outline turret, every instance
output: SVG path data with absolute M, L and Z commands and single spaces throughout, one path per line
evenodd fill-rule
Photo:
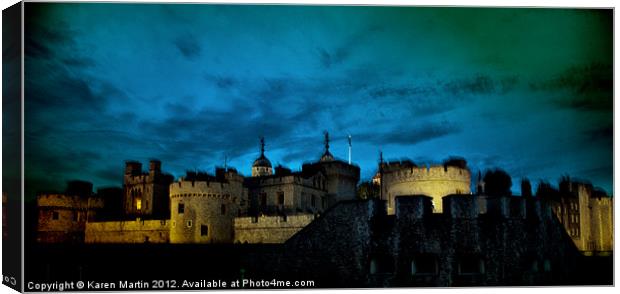
M 325 137 L 325 151 L 321 157 L 320 160 L 322 162 L 327 162 L 334 161 L 334 157 L 333 156 L 329 151 L 329 134 L 327 131 L 324 133 Z
M 252 168 L 252 177 L 263 176 L 267 176 L 272 175 L 272 166 L 270 161 L 266 158 L 264 154 L 265 148 L 264 138 L 262 136 L 260 139 L 261 148 L 260 149 L 260 156 L 254 162 Z
M 476 189 L 476 191 L 478 195 L 484 195 L 485 182 L 484 181 L 481 174 L 481 172 L 479 169 L 478 175 Z
M 125 170 L 125 175 L 131 175 L 133 176 L 141 174 L 142 169 L 142 165 L 140 162 L 134 161 L 126 161 L 125 164 L 126 165 Z
M 161 161 L 153 159 L 154 160 L 150 160 L 149 167 L 149 172 L 157 174 L 161 172 Z

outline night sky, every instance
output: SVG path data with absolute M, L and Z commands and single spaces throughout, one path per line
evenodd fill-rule
M 535 185 L 540 179 L 556 184 L 562 174 L 587 179 L 611 193 L 613 186 L 613 55 L 612 10 L 441 8 L 196 5 L 78 4 L 26 4 L 25 115 L 26 186 L 31 190 L 61 190 L 69 179 L 91 180 L 95 186 L 121 186 L 125 160 L 141 160 L 147 169 L 150 157 L 162 160 L 163 169 L 177 177 L 189 170 L 211 171 L 225 162 L 249 176 L 252 162 L 259 154 L 259 136 L 266 137 L 266 154 L 272 163 L 299 169 L 303 162 L 317 160 L 323 151 L 323 131 L 331 132 L 331 153 L 339 158 L 347 160 L 347 134 L 352 134 L 354 163 L 360 165 L 363 181 L 375 174 L 380 149 L 388 160 L 408 158 L 418 163 L 438 163 L 450 156 L 463 156 L 474 174 L 496 166 L 505 169 L 513 178 L 513 193 L 520 194 L 520 179 L 527 176 Z

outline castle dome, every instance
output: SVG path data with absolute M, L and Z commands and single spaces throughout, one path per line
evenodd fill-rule
M 253 177 L 260 176 L 267 176 L 272 175 L 272 165 L 270 161 L 268 160 L 264 154 L 264 148 L 265 144 L 264 142 L 264 138 L 261 137 L 260 141 L 261 147 L 260 151 L 260 155 L 254 162 L 252 166 L 252 175 Z
M 265 154 L 261 154 L 261 156 L 255 160 L 252 166 L 253 167 L 267 167 L 271 168 L 272 166 L 271 162 L 263 155 Z

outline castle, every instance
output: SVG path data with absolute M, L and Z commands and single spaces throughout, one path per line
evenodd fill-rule
M 65 193 L 42 194 L 37 197 L 38 219 L 37 241 L 41 243 L 69 242 L 78 243 L 269 243 L 282 244 L 312 223 L 339 203 L 357 200 L 356 190 L 360 177 L 360 168 L 335 158 L 329 151 L 329 136 L 326 132 L 324 151 L 320 159 L 303 165 L 299 172 L 281 166 L 273 167 L 265 152 L 265 143 L 262 137 L 259 157 L 253 162 L 251 176 L 245 177 L 232 168 L 216 168 L 215 173 L 189 172 L 175 181 L 171 175 L 161 172 L 161 161 L 151 160 L 148 172 L 143 172 L 141 162 L 126 161 L 123 188 L 104 188 L 92 194 L 92 184 L 78 181 L 70 182 Z M 410 161 L 380 162 L 373 182 L 379 186 L 379 199 L 385 202 L 386 215 L 399 215 L 398 198 L 402 200 L 413 195 L 428 195 L 428 205 L 423 209 L 438 214 L 454 212 L 454 207 L 446 207 L 445 196 L 458 195 L 464 199 L 475 199 L 471 208 L 473 212 L 484 214 L 490 205 L 502 214 L 510 215 L 514 209 L 526 209 L 511 207 L 513 200 L 499 201 L 485 193 L 485 185 L 479 176 L 474 194 L 471 189 L 472 184 L 471 173 L 464 159 L 451 158 L 439 165 L 419 166 Z M 613 251 L 613 199 L 590 185 L 566 178 L 561 181 L 559 191 L 544 183 L 539 186 L 535 197 L 548 205 L 578 250 L 587 255 L 603 255 Z M 523 181 L 522 186 L 522 198 L 533 198 L 529 181 Z
M 185 176 L 174 181 L 172 176 L 161 171 L 161 161 L 150 160 L 148 172 L 143 172 L 141 163 L 134 161 L 126 162 L 122 192 L 113 188 L 100 189 L 96 195 L 92 193 L 92 184 L 80 190 L 69 188 L 66 193 L 42 194 L 36 199 L 39 212 L 37 241 L 44 243 L 67 242 L 108 243 L 282 243 L 339 201 L 355 199 L 360 173 L 359 167 L 337 159 L 329 151 L 329 135 L 325 132 L 325 151 L 318 161 L 304 164 L 301 170 L 296 172 L 281 166 L 273 167 L 265 153 L 265 139 L 261 138 L 260 156 L 252 163 L 252 177 L 244 177 L 232 168 L 216 168 L 215 175 L 199 172 L 187 172 Z M 70 182 L 70 188 L 78 182 Z

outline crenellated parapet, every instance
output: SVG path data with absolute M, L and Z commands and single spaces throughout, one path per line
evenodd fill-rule
M 383 174 L 381 180 L 383 190 L 381 195 L 387 200 L 388 210 L 388 214 L 394 214 L 394 201 L 397 196 L 420 194 L 431 196 L 434 208 L 434 212 L 442 212 L 443 208 L 442 197 L 452 194 L 471 194 L 471 174 L 468 168 L 464 166 L 441 165 L 423 166 L 418 166 L 408 161 L 403 162 L 389 163 L 383 165 Z

